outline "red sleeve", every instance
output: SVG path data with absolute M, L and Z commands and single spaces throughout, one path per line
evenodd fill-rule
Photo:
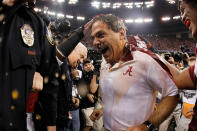
M 31 92 L 28 99 L 26 106 L 26 112 L 33 113 L 34 111 L 35 102 L 38 100 L 38 92 Z
M 196 77 L 194 73 L 194 71 L 195 65 L 189 67 L 189 71 L 190 77 L 194 85 L 196 85 Z

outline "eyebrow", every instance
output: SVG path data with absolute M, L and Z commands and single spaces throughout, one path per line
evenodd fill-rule
M 100 31 L 96 32 L 94 36 L 91 35 L 91 37 L 90 35 L 91 39 L 95 38 L 93 37 L 101 34 L 104 34 L 106 32 L 99 30 Z
M 81 59 L 82 58 L 86 57 L 84 55 L 80 55 Z
M 81 58 L 86 58 L 88 56 L 86 55 L 81 54 L 80 57 Z
M 104 31 L 98 31 L 95 35 L 105 34 L 104 33 Z

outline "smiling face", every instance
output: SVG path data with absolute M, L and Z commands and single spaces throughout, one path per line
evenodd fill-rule
M 84 66 L 84 70 L 87 72 L 93 71 L 94 69 L 94 67 L 92 63 L 91 62 L 89 63 L 85 63 Z
M 181 1 L 180 6 L 181 15 L 182 21 L 191 32 L 194 39 L 197 40 L 197 5 L 192 3 L 193 2 L 189 2 Z
M 106 61 L 112 65 L 119 61 L 120 58 L 122 54 L 124 46 L 126 42 L 125 37 L 125 30 L 123 29 L 117 32 L 115 32 L 111 29 L 103 22 L 98 20 L 92 24 L 91 33 L 91 37 L 93 41 L 93 45 L 97 47 L 101 52 Z

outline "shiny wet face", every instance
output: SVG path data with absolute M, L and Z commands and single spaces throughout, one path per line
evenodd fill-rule
M 100 51 L 107 62 L 108 63 L 113 64 L 119 61 L 120 58 L 122 54 L 123 49 L 125 42 L 125 34 L 124 30 L 118 31 L 120 32 L 115 32 L 108 27 L 107 24 L 104 23 L 100 21 L 96 21 L 92 26 L 91 33 L 91 37 L 93 41 L 93 45 L 97 47 Z
M 73 68 L 79 67 L 77 66 L 82 63 L 83 63 L 84 59 L 88 58 L 87 57 L 87 49 L 83 46 L 81 47 L 77 47 L 77 49 L 74 49 L 68 57 L 69 63 Z

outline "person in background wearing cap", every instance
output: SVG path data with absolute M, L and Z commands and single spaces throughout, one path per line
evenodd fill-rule
M 100 72 L 96 71 L 100 69 L 95 69 L 94 64 L 93 66 L 93 61 L 86 59 L 83 64 L 83 80 L 86 86 L 88 92 L 87 93 L 85 98 L 81 100 L 81 104 L 82 102 L 83 104 L 82 108 L 83 106 L 82 112 L 85 119 L 85 126 L 83 130 L 84 131 L 88 131 L 92 130 L 97 131 L 101 131 L 101 130 L 103 126 L 103 121 L 102 116 L 99 120 L 93 121 L 91 120 L 89 116 L 91 115 L 94 109 L 99 109 L 102 107 L 101 100 L 101 95 L 99 87 L 99 73 Z M 79 85 L 80 87 L 80 84 Z
M 93 45 L 97 47 L 101 51 L 106 63 L 101 63 L 100 78 L 99 84 L 102 92 L 103 111 L 102 109 L 94 111 L 91 116 L 92 120 L 98 120 L 103 112 L 104 125 L 107 130 L 116 131 L 122 130 L 133 131 L 144 131 L 148 130 L 152 131 L 154 128 L 158 127 L 161 122 L 166 119 L 168 115 L 172 112 L 178 101 L 178 89 L 173 81 L 167 68 L 157 57 L 157 56 L 150 52 L 146 49 L 140 48 L 135 48 L 132 43 L 136 43 L 140 47 L 144 47 L 144 42 L 138 37 L 133 37 L 131 43 L 127 42 L 126 35 L 126 28 L 122 20 L 114 15 L 108 14 L 96 17 L 91 23 L 89 27 L 91 31 L 91 35 L 90 36 L 93 41 Z M 163 98 L 158 107 L 156 111 L 153 112 L 155 97 L 154 92 L 158 90 L 162 94 Z

